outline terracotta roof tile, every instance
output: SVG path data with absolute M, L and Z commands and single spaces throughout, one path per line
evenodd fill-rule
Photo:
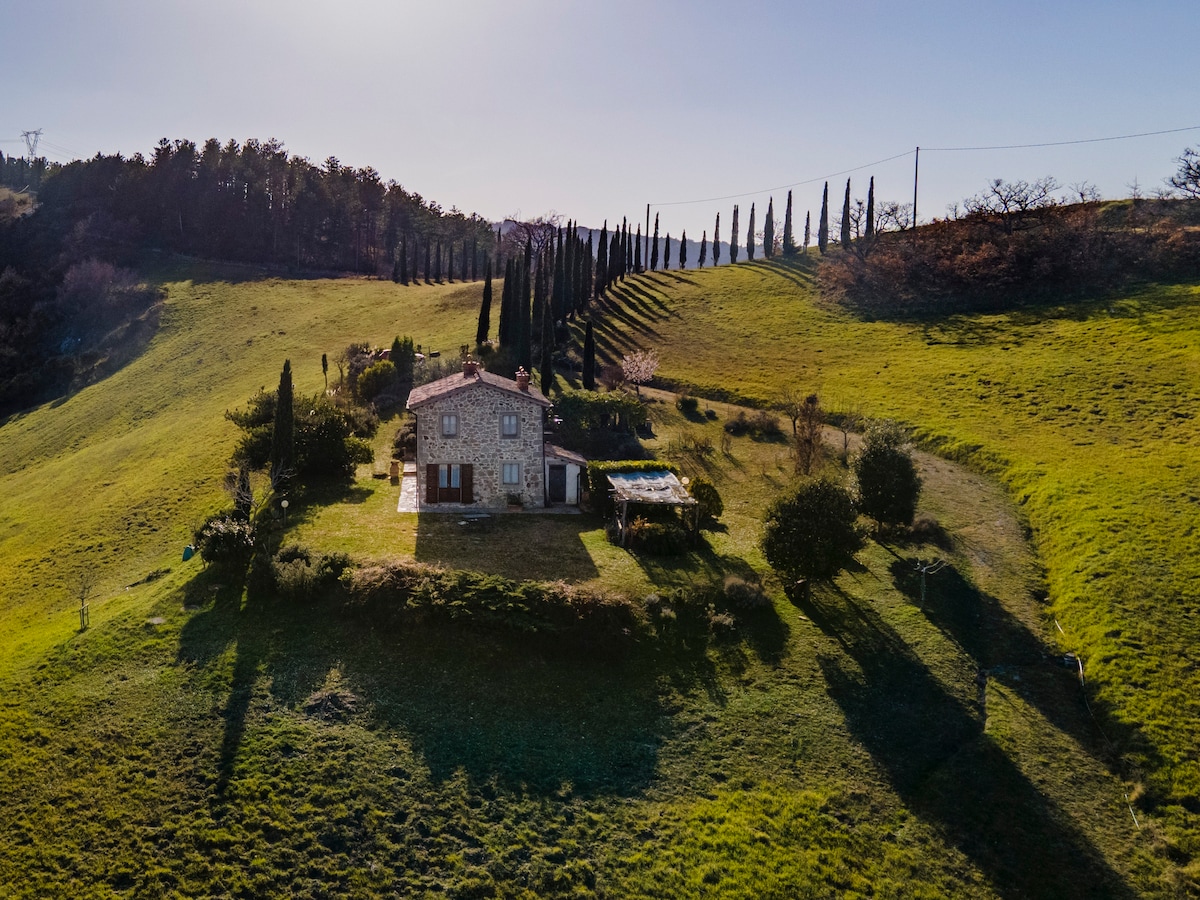
M 481 370 L 469 375 L 459 372 L 415 388 L 411 392 L 406 407 L 410 409 L 415 409 L 430 402 L 479 385 L 485 385 L 529 400 L 543 407 L 551 407 L 551 403 L 540 391 L 531 385 L 526 391 L 519 388 L 516 381 Z

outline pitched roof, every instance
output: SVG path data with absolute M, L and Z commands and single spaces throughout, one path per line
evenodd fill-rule
M 588 463 L 587 459 L 579 454 L 549 443 L 544 443 L 544 452 L 547 457 L 552 457 L 567 462 L 586 467 Z
M 415 409 L 431 402 L 480 385 L 491 387 L 530 401 L 547 408 L 553 405 L 539 390 L 531 385 L 523 390 L 518 386 L 516 381 L 479 369 L 472 374 L 456 373 L 413 389 L 410 394 L 406 408 Z

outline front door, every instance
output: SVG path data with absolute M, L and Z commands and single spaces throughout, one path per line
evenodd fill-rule
M 566 465 L 551 465 L 549 468 L 549 476 L 548 485 L 549 499 L 551 503 L 566 503 Z
M 473 484 L 473 468 L 471 464 L 437 464 L 431 463 L 426 465 L 425 492 L 425 502 L 429 504 L 446 503 L 475 503 Z
M 457 464 L 440 464 L 438 468 L 438 503 L 453 502 L 461 502 L 462 493 L 461 488 L 461 466 Z

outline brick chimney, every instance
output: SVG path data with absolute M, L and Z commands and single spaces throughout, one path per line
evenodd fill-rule
M 477 373 L 479 368 L 479 364 L 469 356 L 464 357 L 462 362 L 463 368 L 463 374 L 465 378 L 474 377 Z
M 522 391 L 528 391 L 530 382 L 530 376 L 523 367 L 519 367 L 516 374 L 516 381 L 518 389 Z

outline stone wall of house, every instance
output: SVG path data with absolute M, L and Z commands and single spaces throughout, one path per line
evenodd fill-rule
M 480 382 L 466 389 L 433 401 L 417 410 L 417 460 L 420 494 L 424 500 L 426 464 L 472 464 L 473 470 L 474 502 L 493 508 L 504 507 L 509 493 L 519 493 L 525 506 L 542 506 L 545 498 L 543 463 L 543 408 L 535 402 Z M 515 438 L 501 438 L 501 416 L 505 412 L 519 415 L 519 435 Z M 502 465 L 506 461 L 520 464 L 520 485 L 502 485 Z M 458 437 L 443 437 L 441 433 L 441 417 L 444 413 L 458 415 Z

